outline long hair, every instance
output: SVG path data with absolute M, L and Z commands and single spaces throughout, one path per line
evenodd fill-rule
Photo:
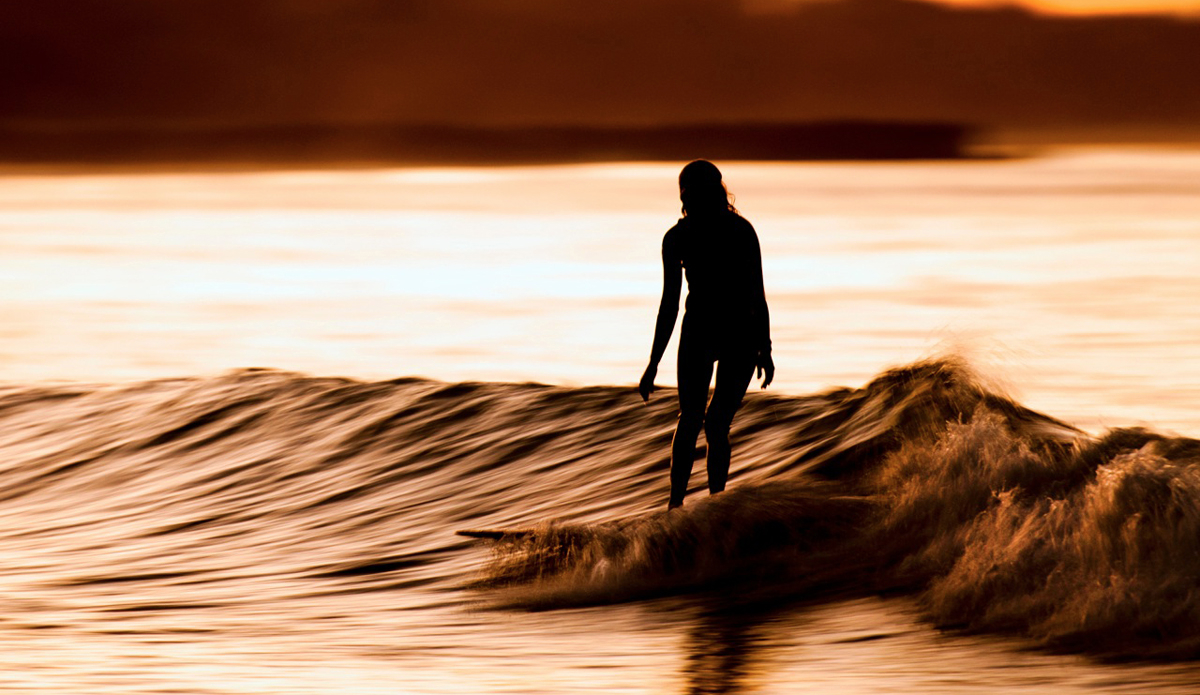
M 706 160 L 695 160 L 685 166 L 679 176 L 680 195 L 683 215 L 696 214 L 706 215 L 716 212 L 730 212 L 738 214 L 733 204 L 733 196 L 724 185 L 720 171 L 715 165 Z

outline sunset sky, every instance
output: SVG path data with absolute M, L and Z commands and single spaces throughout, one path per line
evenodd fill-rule
M 1194 16 L 1200 13 L 1200 1 L 1196 0 L 1027 0 L 1011 2 L 999 2 L 995 0 L 939 0 L 944 4 L 963 7 L 996 7 L 1010 4 L 1028 8 L 1042 13 L 1076 15 L 1112 14 L 1125 13 L 1168 13 Z M 785 0 L 791 2 L 804 0 Z
M 971 0 L 954 0 L 972 8 L 912 0 L 615 0 L 589 7 L 556 0 L 177 0 L 167 3 L 156 0 L 46 0 L 0 5 L 0 63 L 14 68 L 0 73 L 0 129 L 45 124 L 75 128 L 197 128 L 307 124 L 450 124 L 482 127 L 566 125 L 616 126 L 714 122 L 792 122 L 831 119 L 950 121 L 997 129 L 1088 133 L 1108 129 L 1151 135 L 1193 133 L 1200 122 L 1200 0 L 1038 0 L 1025 8 Z

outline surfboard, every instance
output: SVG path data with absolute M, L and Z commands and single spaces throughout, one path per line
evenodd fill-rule
M 534 534 L 534 530 L 516 529 L 481 529 L 477 530 L 457 530 L 456 534 L 461 536 L 480 539 L 496 540 L 522 538 Z

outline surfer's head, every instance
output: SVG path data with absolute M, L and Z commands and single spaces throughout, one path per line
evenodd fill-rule
M 732 203 L 732 197 L 724 185 L 721 173 L 715 165 L 706 160 L 695 160 L 686 165 L 682 170 L 679 177 L 680 195 L 684 217 L 690 214 L 710 214 L 714 212 L 736 211 Z

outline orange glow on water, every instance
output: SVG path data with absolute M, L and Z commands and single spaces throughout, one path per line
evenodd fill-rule
M 891 164 L 721 163 L 726 179 L 761 238 L 778 368 L 776 386 L 750 397 L 738 418 L 734 485 L 719 497 L 693 499 L 674 517 L 647 511 L 665 506 L 665 456 L 677 405 L 666 393 L 643 405 L 632 387 L 648 356 L 661 278 L 660 239 L 679 214 L 674 164 L 8 177 L 0 188 L 0 362 L 2 590 L 8 602 L 0 642 L 0 669 L 18 692 L 485 693 L 542 689 L 577 692 L 878 692 L 1119 692 L 1129 682 L 1148 692 L 1182 692 L 1197 679 L 1193 664 L 1112 665 L 1012 648 L 1013 642 L 937 632 L 929 615 L 980 619 L 952 608 L 991 586 L 978 608 L 1035 606 L 990 619 L 1040 621 L 1052 610 L 1059 635 L 1111 633 L 1135 609 L 1151 625 L 1178 625 L 1178 587 L 1195 584 L 1196 471 L 1165 457 L 1187 441 L 1166 439 L 1114 455 L 1062 499 L 1014 497 L 1012 484 L 1044 484 L 1055 453 L 1093 449 L 1031 445 L 977 400 L 1004 390 L 948 380 L 942 368 L 892 372 L 880 388 L 809 394 L 836 385 L 859 386 L 888 368 L 952 347 L 1028 405 L 1088 429 L 1139 423 L 1192 435 L 1200 429 L 1196 258 L 1200 258 L 1200 152 L 1090 150 L 1025 160 Z M 839 555 L 801 554 L 783 584 L 770 577 L 758 607 L 739 589 L 687 594 L 665 567 L 688 561 L 734 575 L 768 571 L 725 554 L 834 508 L 869 508 L 882 498 L 891 513 L 873 548 L 901 547 L 933 510 L 965 521 L 939 525 L 920 561 L 954 569 L 936 583 L 940 603 L 878 597 L 879 563 L 852 544 Z M 582 529 L 583 544 L 532 545 L 535 557 L 565 561 L 567 571 L 514 590 L 551 611 L 477 610 L 492 595 L 464 588 L 504 564 L 455 529 L 534 526 L 551 520 Z M 798 471 L 857 448 L 892 481 L 871 497 L 820 497 Z M 968 393 L 940 441 L 922 446 L 931 419 Z M 819 604 L 792 583 L 808 577 L 838 588 L 838 599 Z M 1143 655 L 1163 642 L 1117 636 L 1124 654 Z M 807 546 L 779 535 L 766 558 Z M 918 414 L 901 450 L 882 450 Z M 1084 434 L 1057 424 L 1039 442 Z M 529 380 L 587 385 L 587 389 L 497 382 Z M 668 349 L 659 382 L 673 384 L 673 354 Z M 1150 540 L 1134 553 L 1128 528 Z M 1049 577 L 1027 591 L 1015 577 Z M 1191 649 L 1190 627 L 1170 649 Z
M 211 373 L 235 367 L 262 366 L 379 378 L 410 373 L 447 379 L 536 380 L 564 383 L 631 383 L 644 367 L 659 289 L 658 251 L 662 233 L 678 215 L 673 164 L 616 164 L 554 167 L 9 178 L 0 193 L 0 223 L 6 242 L 3 360 L 8 379 L 117 379 Z M 885 366 L 917 359 L 949 345 L 966 346 L 1028 390 L 1032 404 L 1081 423 L 1135 419 L 1195 427 L 1195 374 L 1194 268 L 1197 210 L 1195 153 L 1085 152 L 1017 162 L 898 164 L 728 164 L 727 177 L 742 209 L 759 230 L 779 368 L 775 388 L 796 393 L 867 380 Z M 673 347 L 659 373 L 673 374 Z

